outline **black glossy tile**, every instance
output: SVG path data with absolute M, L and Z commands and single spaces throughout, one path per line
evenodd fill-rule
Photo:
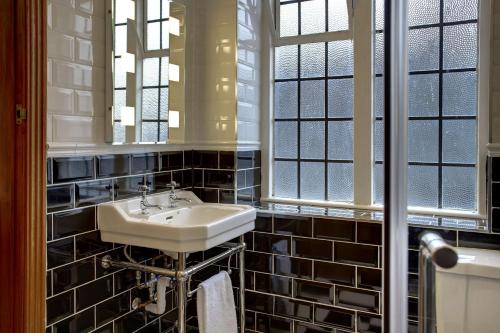
M 314 237 L 331 239 L 338 240 L 355 241 L 355 230 L 356 224 L 352 221 L 330 219 L 314 218 Z
M 255 231 L 269 232 L 270 234 L 272 231 L 272 214 L 261 213 L 257 213 L 257 216 L 255 222 Z
M 465 232 L 459 231 L 458 236 L 459 237 L 458 242 L 458 247 L 469 247 L 474 248 L 496 250 L 500 250 L 500 235 L 492 234 L 488 234 L 472 232 Z
M 418 275 L 414 274 L 408 274 L 408 294 L 409 296 L 418 297 L 418 282 L 419 278 Z
M 374 246 L 365 245 L 339 242 L 335 242 L 334 249 L 334 261 L 342 263 L 356 264 L 369 266 L 374 267 L 378 267 L 378 248 Z
M 193 151 L 191 150 L 190 150 L 182 152 L 184 153 L 184 168 L 193 168 Z
M 293 238 L 292 241 L 293 255 L 295 256 L 313 259 L 328 260 L 332 260 L 332 243 L 328 241 L 318 240 L 314 239 L 298 238 Z
M 169 172 L 165 172 L 159 173 L 153 175 L 154 190 L 157 191 L 161 191 L 170 190 L 170 184 L 172 180 L 172 174 L 169 170 Z
M 254 286 L 256 291 L 292 297 L 292 280 L 288 278 L 268 274 L 256 273 L 255 276 Z
M 204 170 L 204 186 L 206 187 L 213 188 L 232 189 L 234 188 L 235 172 L 233 171 L 208 170 L 207 170 Z
M 408 253 L 408 269 L 410 273 L 418 273 L 419 257 L 419 251 L 413 250 L 409 250 Z
M 136 197 L 140 195 L 139 186 L 146 184 L 143 176 L 134 176 L 132 177 L 127 177 L 117 178 L 113 180 L 113 186 L 114 190 L 113 192 L 115 200 L 120 200 L 128 198 Z
M 245 326 L 246 330 L 255 330 L 256 320 L 256 313 L 252 311 L 245 311 Z
M 500 157 L 492 157 L 491 160 L 491 175 L 492 181 L 500 181 Z
M 371 315 L 358 313 L 357 319 L 358 331 L 361 333 L 381 333 L 382 331 L 382 320 L 380 316 L 375 315 Z
M 314 279 L 317 281 L 347 285 L 354 286 L 355 282 L 355 267 L 336 263 L 314 261 Z
M 362 243 L 378 245 L 382 245 L 382 224 L 377 223 L 373 223 L 357 222 L 357 242 Z
M 76 236 L 75 239 L 76 255 L 76 259 L 84 258 L 89 256 L 107 251 L 112 249 L 113 244 L 109 242 L 102 242 L 99 231 L 92 232 Z
M 126 313 L 130 311 L 130 296 L 128 292 L 114 297 L 101 303 L 96 306 L 96 326 L 101 326 Z
M 96 277 L 98 278 L 105 275 L 110 274 L 118 270 L 120 270 L 120 268 L 110 267 L 106 269 L 102 267 L 101 263 L 101 259 L 106 255 L 110 255 L 112 259 L 121 261 L 125 261 L 127 260 L 123 253 L 123 247 L 119 247 L 117 248 L 109 251 L 97 256 L 96 259 Z
M 46 308 L 47 324 L 49 325 L 70 315 L 74 313 L 74 302 L 73 291 L 69 291 L 67 292 L 51 298 L 47 299 L 46 304 Z
M 237 168 L 240 169 L 246 169 L 259 167 L 261 166 L 260 157 L 260 151 L 240 151 L 238 152 L 237 153 Z
M 332 333 L 332 330 L 323 327 L 310 324 L 306 324 L 298 322 L 295 322 L 295 333 Z
M 132 288 L 136 285 L 136 276 L 135 271 L 131 270 L 123 270 L 114 274 L 114 283 L 115 293 L 119 293 Z
M 219 199 L 218 194 L 218 190 L 214 189 L 209 189 L 195 188 L 193 191 L 203 202 L 218 203 Z
M 73 208 L 74 194 L 74 184 L 69 184 L 67 185 L 53 186 L 47 187 L 47 212 L 53 212 Z
M 90 156 L 86 157 L 69 157 L 53 158 L 52 168 L 53 172 L 53 183 L 59 183 L 90 179 L 94 178 L 94 158 Z
M 500 209 L 494 209 L 496 208 L 492 209 L 492 217 L 491 215 L 492 223 L 492 232 L 499 233 L 500 233 Z
M 245 251 L 245 266 L 246 270 L 256 271 L 270 273 L 272 272 L 272 256 L 267 254 L 248 251 Z
M 378 293 L 374 292 L 366 291 L 358 289 L 339 286 L 335 286 L 335 305 L 360 310 L 371 312 L 378 313 L 379 307 L 380 297 Z
M 95 220 L 96 216 L 96 211 L 95 207 L 88 207 L 90 208 L 79 209 L 58 213 L 53 214 L 53 235 L 54 239 L 65 237 L 80 233 L 91 231 L 96 229 L 96 224 Z
M 122 176 L 130 174 L 130 155 L 103 155 L 99 156 L 96 156 L 97 174 L 98 177 L 111 177 Z
M 145 153 L 143 154 L 135 154 L 131 156 L 131 165 L 132 169 L 131 172 L 132 174 L 147 173 L 155 172 L 159 170 L 159 161 L 157 153 Z
M 245 180 L 245 171 L 243 170 L 236 172 L 237 176 L 236 175 L 237 188 L 240 189 L 247 187 Z
M 410 226 L 408 229 L 408 233 L 409 237 L 408 242 L 408 248 L 418 250 L 420 245 L 420 236 L 423 232 L 427 231 L 431 231 L 437 233 L 449 244 L 456 247 L 457 235 L 457 231 L 453 230 L 448 230 L 428 228 Z
M 176 182 L 178 188 L 185 188 L 192 187 L 193 185 L 193 172 L 190 168 L 189 170 L 182 170 L 172 171 L 172 180 Z
M 495 207 L 500 207 L 500 183 L 493 183 L 492 186 L 492 191 L 491 195 L 492 199 L 492 206 Z
M 315 305 L 315 321 L 318 323 L 350 330 L 355 330 L 355 312 L 336 308 L 327 306 Z
M 219 168 L 222 169 L 235 169 L 235 152 L 231 151 L 222 151 L 220 152 L 219 153 Z
M 418 322 L 413 321 L 409 321 L 408 324 L 408 333 L 418 333 Z
M 93 305 L 106 299 L 113 295 L 113 280 L 112 276 L 107 276 L 94 281 L 88 284 L 76 288 L 76 310 L 79 311 Z
M 282 316 L 287 317 L 298 319 L 306 321 L 313 321 L 313 307 L 312 303 L 278 297 L 275 297 L 275 314 Z
M 92 308 L 85 311 L 79 313 L 54 325 L 53 327 L 53 331 L 59 333 L 72 333 L 76 332 L 81 333 L 86 333 L 91 331 L 95 328 L 94 321 L 95 323 L 94 314 L 94 309 Z
M 46 217 L 46 241 L 51 241 L 53 238 L 53 229 L 52 231 L 53 225 L 53 219 L 52 214 L 47 214 Z
M 100 203 L 108 202 L 113 199 L 112 194 L 112 186 L 113 188 L 112 180 L 101 180 L 103 181 L 84 182 L 75 184 L 75 203 L 76 207 L 80 207 L 99 204 Z
M 162 152 L 160 156 L 161 156 L 161 169 L 162 171 L 183 169 L 184 167 L 184 153 L 181 151 L 174 151 L 170 152 Z
M 258 313 L 256 317 L 257 317 L 256 325 L 256 329 L 261 332 L 278 333 L 290 333 L 292 330 L 292 321 L 286 319 L 280 318 Z
M 193 170 L 193 186 L 199 187 L 203 187 L 203 170 L 197 169 L 195 170 Z
M 219 201 L 220 203 L 229 204 L 234 204 L 235 202 L 235 192 L 231 190 L 222 190 L 220 191 L 219 192 Z
M 47 265 L 49 269 L 58 266 L 72 262 L 74 259 L 74 242 L 73 238 L 66 239 L 55 241 L 47 244 Z
M 294 216 L 274 215 L 274 233 L 281 234 L 297 236 L 312 237 L 312 218 L 308 217 Z
M 261 169 L 259 168 L 255 168 L 257 169 L 253 169 L 245 170 L 245 183 L 247 187 L 252 186 L 261 185 Z
M 303 280 L 294 280 L 294 285 L 293 283 L 295 297 L 301 299 L 312 301 L 320 303 L 332 304 L 334 296 L 334 286 L 330 284 L 320 283 L 311 281 Z
M 246 309 L 255 311 L 268 313 L 272 313 L 273 309 L 273 296 L 269 295 L 252 292 L 246 291 L 245 293 Z
M 47 271 L 46 274 L 46 297 L 48 297 L 52 296 L 52 275 L 51 271 Z
M 135 332 L 137 333 L 158 333 L 160 329 L 160 323 L 159 319 L 148 324 L 144 327 Z
M 192 163 L 193 167 L 198 168 L 203 168 L 218 169 L 219 167 L 219 163 L 218 158 L 219 160 L 218 152 L 216 151 L 193 151 L 192 156 Z
M 287 236 L 261 233 L 255 231 L 254 236 L 254 250 L 260 252 L 272 253 L 276 254 L 289 255 L 291 254 L 291 237 Z
M 312 268 L 313 262 L 312 260 L 304 259 L 282 256 L 275 256 L 274 259 L 275 274 L 284 275 L 292 277 L 307 278 L 312 278 Z
M 46 180 L 47 184 L 52 184 L 53 182 L 52 162 L 52 160 L 51 158 L 47 158 L 46 169 Z
M 146 260 L 159 255 L 160 254 L 159 250 L 150 248 L 136 246 L 132 246 L 131 249 L 131 254 L 134 259 L 135 260 L 139 262 Z
M 104 326 L 99 328 L 92 333 L 113 333 L 113 323 L 110 323 Z
M 90 281 L 94 279 L 94 274 L 95 265 L 93 259 L 88 259 L 69 264 L 53 270 L 53 291 L 55 295 L 59 293 L 65 291 L 82 284 Z
M 253 190 L 252 188 L 248 188 L 246 189 L 238 190 L 237 193 L 237 203 L 240 204 L 244 204 L 251 205 L 253 200 Z
M 418 320 L 418 300 L 414 298 L 408 298 L 408 319 L 413 320 Z
M 114 333 L 131 333 L 137 330 L 146 324 L 144 313 L 137 310 L 133 312 L 122 317 L 118 319 L 114 323 Z
M 362 267 L 358 267 L 357 272 L 357 279 L 358 287 L 368 289 L 373 289 L 381 292 L 382 286 L 382 272 L 381 270 Z

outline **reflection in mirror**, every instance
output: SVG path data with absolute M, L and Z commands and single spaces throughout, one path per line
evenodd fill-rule
M 168 141 L 169 128 L 179 128 L 184 111 L 185 31 L 185 7 L 181 4 L 165 0 L 113 0 L 113 18 L 112 23 L 113 37 L 113 63 L 112 67 L 113 85 L 112 97 L 113 101 L 112 113 L 113 143 L 164 143 Z

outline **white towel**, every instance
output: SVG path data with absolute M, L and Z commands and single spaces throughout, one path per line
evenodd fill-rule
M 197 310 L 199 329 L 199 333 L 237 333 L 237 323 L 235 306 L 231 281 L 229 275 L 226 271 L 222 271 L 200 284 L 197 293 Z

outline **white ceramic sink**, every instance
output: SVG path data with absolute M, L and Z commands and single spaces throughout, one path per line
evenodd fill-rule
M 176 191 L 177 196 L 191 201 L 177 201 L 175 208 L 169 208 L 168 192 L 148 196 L 148 203 L 156 205 L 162 205 L 162 210 L 152 207 L 147 209 L 147 214 L 142 214 L 140 207 L 140 198 L 117 201 L 111 203 L 103 204 L 98 207 L 98 223 L 103 241 L 153 248 L 171 252 L 193 252 L 205 250 L 221 244 L 254 229 L 254 223 L 256 216 L 255 208 L 244 205 L 221 204 L 203 203 L 192 191 Z

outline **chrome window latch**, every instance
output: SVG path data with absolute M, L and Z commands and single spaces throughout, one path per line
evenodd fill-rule
M 21 104 L 17 104 L 16 107 L 16 124 L 19 125 L 24 121 L 27 119 L 27 113 L 26 108 L 24 108 Z

